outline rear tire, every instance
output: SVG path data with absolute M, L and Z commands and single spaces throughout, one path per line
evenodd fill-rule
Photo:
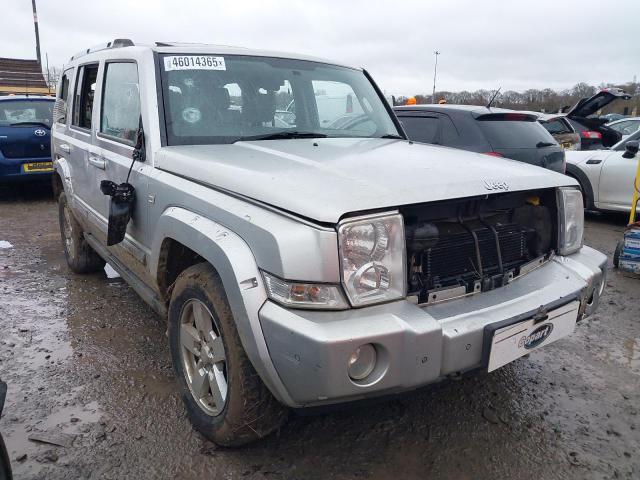
M 82 228 L 74 216 L 69 206 L 66 198 L 66 194 L 63 191 L 58 198 L 59 222 L 60 226 L 61 238 L 67 263 L 70 269 L 75 273 L 82 274 L 95 272 L 104 268 L 106 262 L 93 250 L 84 237 Z
M 208 439 L 222 446 L 239 446 L 262 438 L 280 427 L 286 420 L 288 410 L 275 399 L 259 377 L 248 358 L 241 343 L 231 309 L 228 303 L 222 283 L 217 273 L 208 263 L 201 263 L 188 268 L 179 275 L 174 286 L 169 307 L 169 340 L 172 360 L 183 400 L 190 420 L 194 427 Z
M 620 240 L 617 244 L 614 252 L 613 259 L 613 264 L 615 268 L 619 268 L 619 262 L 620 256 L 624 247 L 624 240 Z

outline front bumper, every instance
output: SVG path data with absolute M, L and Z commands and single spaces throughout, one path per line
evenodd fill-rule
M 487 360 L 483 356 L 483 338 L 485 326 L 535 313 L 542 305 L 551 309 L 577 299 L 580 303 L 578 320 L 596 311 L 606 280 L 606 256 L 588 246 L 568 257 L 558 257 L 506 286 L 489 292 L 428 306 L 418 306 L 404 300 L 376 306 L 339 312 L 293 310 L 284 308 L 270 301 L 266 302 L 258 314 L 271 359 L 292 401 L 291 407 L 323 405 L 408 390 L 436 381 L 444 376 L 482 367 Z M 378 351 L 378 362 L 373 380 L 356 383 L 349 378 L 346 368 L 348 358 L 357 347 L 367 343 L 375 344 Z

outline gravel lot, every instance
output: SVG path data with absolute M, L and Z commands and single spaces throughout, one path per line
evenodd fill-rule
M 57 210 L 49 192 L 25 188 L 0 191 L 0 238 L 13 246 L 0 249 L 0 377 L 10 385 L 1 425 L 17 479 L 121 478 L 302 479 L 437 479 L 507 478 L 530 479 L 640 478 L 640 317 L 638 313 L 640 281 L 611 270 L 599 313 L 579 324 L 574 335 L 490 374 L 480 372 L 381 402 L 358 404 L 316 416 L 294 416 L 281 431 L 251 446 L 234 450 L 218 449 L 191 429 L 174 383 L 163 323 L 124 282 L 101 273 L 78 277 L 67 269 L 59 237 Z M 611 255 L 627 218 L 623 216 L 589 214 L 585 242 Z M 56 446 L 27 439 L 38 432 L 66 433 L 67 446 Z

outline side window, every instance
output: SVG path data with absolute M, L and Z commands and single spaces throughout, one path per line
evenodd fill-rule
M 70 76 L 72 72 L 71 70 L 68 70 L 63 73 L 61 81 L 60 90 L 58 93 L 59 97 L 57 98 L 64 100 L 64 101 L 68 101 L 68 92 L 69 88 Z
M 81 67 L 77 76 L 74 99 L 73 110 L 73 119 L 72 124 L 79 127 L 87 129 L 91 129 L 92 121 L 92 114 L 93 102 L 95 94 L 98 65 L 86 65 Z
M 441 136 L 440 143 L 443 145 L 454 145 L 459 143 L 460 137 L 458 132 L 453 122 L 449 117 L 445 115 L 440 115 Z
M 554 134 L 560 134 L 571 133 L 567 126 L 562 119 L 557 119 L 542 123 L 542 124 L 549 133 Z
M 64 119 L 64 123 L 67 123 L 68 117 L 67 118 L 68 111 L 68 107 L 70 99 L 69 96 L 70 80 L 72 76 L 73 69 L 69 69 L 64 71 L 61 78 L 60 85 L 59 90 L 58 88 L 57 98 L 64 101 L 65 103 Z
M 436 141 L 438 130 L 438 123 L 439 121 L 437 117 L 419 116 L 405 116 L 399 118 L 409 138 L 410 139 L 418 142 L 427 143 L 433 143 Z
M 137 65 L 131 62 L 115 62 L 106 64 L 102 98 L 100 132 L 127 142 L 133 142 L 139 125 L 140 117 L 140 101 Z
M 292 88 L 289 81 L 285 79 L 284 83 L 275 94 L 276 97 L 275 126 L 284 128 L 293 127 L 296 125 L 295 102 L 292 92 Z

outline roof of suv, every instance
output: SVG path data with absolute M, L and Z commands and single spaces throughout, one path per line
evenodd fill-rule
M 195 43 L 173 42 L 156 42 L 153 44 L 135 43 L 127 39 L 116 39 L 116 40 L 85 49 L 72 56 L 70 61 L 73 62 L 78 59 L 85 56 L 99 51 L 112 50 L 118 50 L 129 47 L 147 48 L 155 52 L 162 53 L 185 54 L 206 54 L 229 55 L 241 55 L 258 56 L 310 61 L 328 64 L 362 70 L 359 68 L 339 62 L 323 58 L 287 52 L 283 52 L 253 49 L 235 46 Z
M 393 109 L 399 111 L 416 111 L 423 110 L 447 112 L 453 111 L 470 112 L 475 114 L 496 113 L 511 113 L 513 110 L 498 108 L 487 108 L 486 106 L 451 104 L 424 104 L 420 105 L 416 105 L 394 106 Z

